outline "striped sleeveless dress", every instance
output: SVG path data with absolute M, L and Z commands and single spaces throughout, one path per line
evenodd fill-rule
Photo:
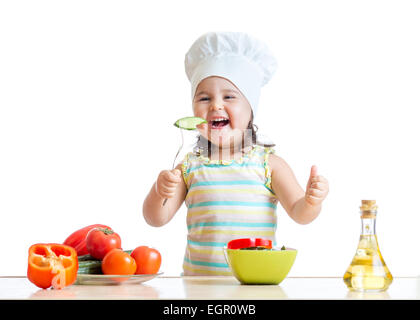
M 272 240 L 275 245 L 275 234 L 277 223 L 276 209 L 278 201 L 271 188 L 271 171 L 268 165 L 268 157 L 270 153 L 275 153 L 273 149 L 256 145 L 239 160 L 219 161 L 188 153 L 182 163 L 182 174 L 187 187 L 187 193 L 185 203 L 188 209 L 187 214 L 187 243 L 183 265 L 183 275 L 232 275 L 224 257 L 223 248 L 231 240 L 241 238 L 258 237 Z

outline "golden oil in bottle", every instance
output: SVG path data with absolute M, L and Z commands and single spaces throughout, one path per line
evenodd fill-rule
M 376 222 L 377 206 L 375 200 L 362 200 L 361 211 L 361 220 L 362 228 L 358 246 L 354 257 L 343 278 L 345 283 L 349 289 L 357 291 L 370 292 L 376 292 L 386 290 L 392 282 L 393 278 L 389 270 L 386 265 L 379 249 L 375 228 Z

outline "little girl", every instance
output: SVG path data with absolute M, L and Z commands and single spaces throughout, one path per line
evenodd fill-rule
M 244 33 L 220 32 L 203 34 L 192 46 L 185 56 L 185 68 L 192 87 L 193 114 L 208 121 L 196 127 L 200 134 L 194 153 L 190 151 L 174 170 L 162 170 L 144 202 L 143 212 L 146 222 L 153 226 L 162 226 L 170 221 L 184 201 L 188 209 L 187 218 L 188 235 L 183 267 L 185 275 L 232 275 L 224 258 L 223 248 L 231 239 L 254 237 L 269 239 L 275 244 L 276 210 L 278 201 L 291 218 L 299 224 L 308 224 L 318 216 L 329 189 L 328 181 L 317 173 L 316 167 L 312 166 L 305 192 L 299 185 L 291 169 L 283 159 L 274 154 L 274 148 L 259 144 L 256 139 L 253 119 L 256 114 L 261 87 L 269 81 L 276 68 L 276 62 L 264 44 Z

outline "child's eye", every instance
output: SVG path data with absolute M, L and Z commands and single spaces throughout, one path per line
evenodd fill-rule
M 236 97 L 232 96 L 225 96 L 225 99 L 233 99 Z
M 203 97 L 198 100 L 200 101 L 206 101 L 211 100 L 207 97 Z

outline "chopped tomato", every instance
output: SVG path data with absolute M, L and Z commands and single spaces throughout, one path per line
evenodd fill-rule
M 267 239 L 255 238 L 243 238 L 241 239 L 237 239 L 229 241 L 227 245 L 228 249 L 238 249 L 252 247 L 264 247 L 268 249 L 272 249 L 272 241 Z
M 27 276 L 30 281 L 37 286 L 44 289 L 48 288 L 52 286 L 55 289 L 61 289 L 74 283 L 77 277 L 78 265 L 77 253 L 75 249 L 66 245 L 51 243 L 40 243 L 32 245 L 29 249 Z

